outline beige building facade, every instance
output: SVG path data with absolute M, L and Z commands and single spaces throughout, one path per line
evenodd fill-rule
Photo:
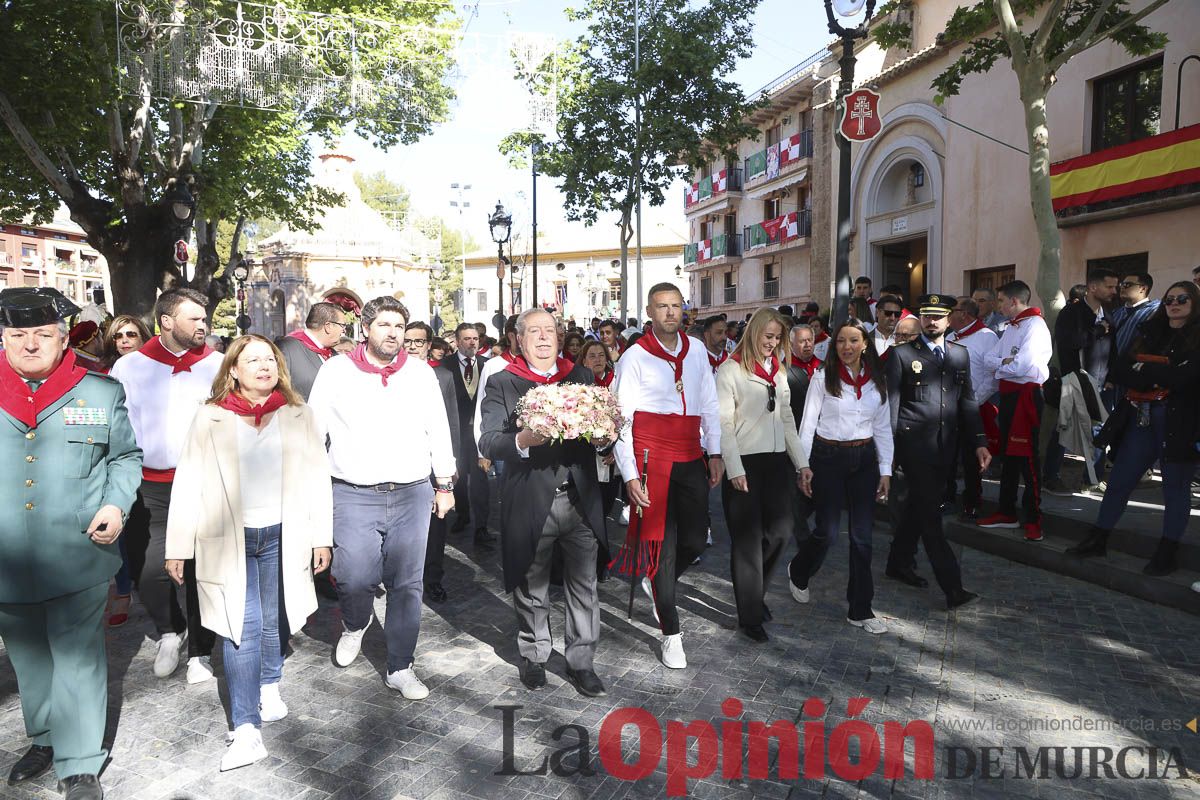
M 0 222 L 0 289 L 44 286 L 56 288 L 81 307 L 93 302 L 99 289 L 104 296 L 101 304 L 108 304 L 111 312 L 111 299 L 105 290 L 109 282 L 106 259 L 87 243 L 83 230 L 71 220 L 65 207 L 61 207 L 51 221 L 38 226 L 25 222 L 7 224 Z

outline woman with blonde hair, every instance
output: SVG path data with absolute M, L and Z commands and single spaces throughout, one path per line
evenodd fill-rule
M 753 641 L 763 643 L 769 638 L 762 624 L 771 618 L 764 601 L 766 587 L 792 532 L 792 504 L 800 473 L 808 464 L 801 450 L 791 407 L 791 395 L 785 367 L 790 357 L 789 321 L 773 308 L 760 308 L 750 319 L 731 357 L 718 368 L 716 381 L 721 423 L 721 448 L 726 466 L 721 495 L 732 543 L 731 570 L 740 630 Z
M 254 334 L 233 341 L 215 378 L 210 399 L 195 415 L 176 473 L 176 484 L 190 489 L 173 495 L 168 518 L 165 570 L 178 585 L 183 583 L 183 561 L 194 558 L 203 626 L 223 637 L 224 666 L 229 692 L 234 736 L 221 762 L 222 771 L 250 764 L 267 756 L 259 727 L 288 715 L 279 690 L 287 638 L 318 608 L 311 575 L 330 566 L 332 538 L 332 489 L 327 456 L 312 413 L 291 385 L 284 359 L 275 344 Z
M 140 349 L 151 337 L 151 333 L 145 323 L 138 316 L 124 314 L 116 317 L 109 323 L 104 338 L 104 352 L 103 356 L 106 368 L 110 368 L 122 356 Z

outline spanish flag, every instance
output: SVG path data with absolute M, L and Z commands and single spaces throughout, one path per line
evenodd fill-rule
M 1053 164 L 1050 169 L 1053 205 L 1055 212 L 1200 182 L 1200 123 Z

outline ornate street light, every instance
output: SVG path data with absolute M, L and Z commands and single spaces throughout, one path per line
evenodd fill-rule
M 233 277 L 237 285 L 238 314 L 236 323 L 241 335 L 245 335 L 251 325 L 251 321 L 246 311 L 246 296 L 245 285 L 249 275 L 252 262 L 242 256 L 233 269 Z
M 173 216 L 181 223 L 185 223 L 191 220 L 196 204 L 194 196 L 190 192 L 182 179 L 176 179 L 164 195 L 163 201 L 170 205 Z
M 499 332 L 499 336 L 503 339 L 505 317 L 503 307 L 503 283 L 505 263 L 503 252 L 503 245 L 508 242 L 511 234 L 512 216 L 505 211 L 502 203 L 498 201 L 495 210 L 488 220 L 491 237 L 498 247 L 498 260 L 497 267 L 498 289 L 497 299 L 498 311 L 493 321 Z

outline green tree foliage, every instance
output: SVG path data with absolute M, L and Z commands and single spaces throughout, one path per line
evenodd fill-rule
M 1027 132 L 1031 205 L 1040 243 L 1036 289 L 1051 316 L 1064 306 L 1060 274 L 1061 239 L 1053 209 L 1049 173 L 1050 163 L 1046 100 L 1057 74 L 1071 58 L 1105 41 L 1113 40 L 1134 56 L 1144 56 L 1164 48 L 1168 36 L 1139 24 L 1142 19 L 1171 0 L 1153 0 L 1135 11 L 1127 0 L 984 0 L 957 8 L 940 39 L 949 46 L 967 43 L 960 54 L 932 83 L 938 104 L 958 93 L 967 75 L 988 73 L 1000 60 L 1007 60 L 1018 79 Z M 873 27 L 872 35 L 883 47 L 911 47 L 911 24 L 893 19 Z M 911 7 L 911 0 L 893 0 L 880 9 L 880 15 Z
M 544 143 L 536 157 L 539 172 L 556 178 L 565 197 L 567 218 L 593 223 L 605 212 L 619 212 L 623 277 L 626 270 L 628 245 L 634 234 L 633 221 L 639 176 L 643 197 L 653 206 L 663 205 L 667 188 L 691 168 L 734 150 L 740 140 L 758 135 L 757 129 L 743 120 L 756 104 L 747 101 L 739 85 L 728 77 L 739 60 L 753 52 L 751 16 L 759 0 L 711 0 L 703 4 L 674 0 L 641 3 L 640 68 L 634 72 L 634 0 L 589 0 L 582 9 L 566 11 L 569 20 L 587 22 L 587 34 L 528 74 L 518 67 L 518 77 L 540 93 L 550 92 L 557 74 L 558 121 L 556 141 Z M 538 136 L 517 133 L 505 139 L 500 149 L 514 158 L 529 153 Z M 640 126 L 636 124 L 635 106 L 640 105 Z
M 192 283 L 218 299 L 229 289 L 211 278 L 221 270 L 221 260 L 210 246 L 222 220 L 277 219 L 301 228 L 310 224 L 315 207 L 332 200 L 309 189 L 311 155 L 305 143 L 314 135 L 333 141 L 352 122 L 356 132 L 384 147 L 413 142 L 446 116 L 452 92 L 442 80 L 451 65 L 457 19 L 451 2 L 394 2 L 390 0 L 285 0 L 277 5 L 302 11 L 345 14 L 397 23 L 389 35 L 359 39 L 353 54 L 358 75 L 369 81 L 403 72 L 407 87 L 362 93 L 352 80 L 333 87 L 321 98 L 297 97 L 287 113 L 225 106 L 206 96 L 169 99 L 152 98 L 147 72 L 134 63 L 129 78 L 137 90 L 125 93 L 118 84 L 115 23 L 112 0 L 27 1 L 0 3 L 0 124 L 0 208 L 6 216 L 48 218 L 61 201 L 110 265 L 114 301 L 120 311 L 147 314 L 159 289 L 185 283 L 170 256 L 173 240 L 187 237 L 191 221 L 177 222 L 168 193 L 175 184 L 187 184 L 196 201 L 201 256 Z M 145 0 L 152 13 L 182 23 L 154 30 L 154 37 L 186 36 L 198 19 L 231 18 L 236 6 L 231 0 L 210 0 L 204 3 Z M 306 52 L 332 71 L 345 68 L 346 51 Z
M 398 228 L 406 221 L 410 206 L 410 198 L 408 190 L 403 186 L 389 179 L 383 170 L 370 173 L 355 172 L 354 180 L 365 203 L 381 213 L 389 223 Z

